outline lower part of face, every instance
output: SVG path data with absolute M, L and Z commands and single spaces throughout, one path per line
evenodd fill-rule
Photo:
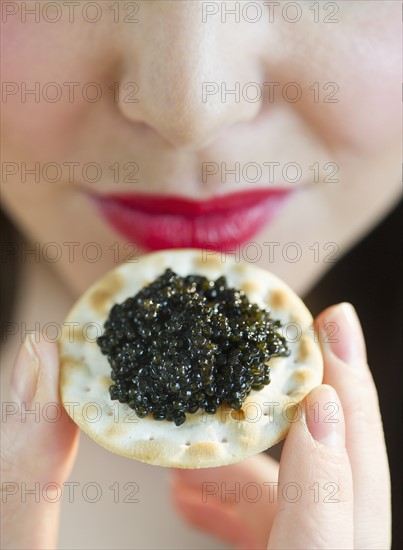
M 257 262 L 285 279 L 301 294 L 389 209 L 399 195 L 400 136 L 396 114 L 400 101 L 396 77 L 399 62 L 399 6 L 388 2 L 347 2 L 309 3 L 163 2 L 106 2 L 43 8 L 42 3 L 26 2 L 6 9 L 3 19 L 3 114 L 2 175 L 4 204 L 31 244 L 18 252 L 23 260 L 29 254 L 52 263 L 70 287 L 79 293 L 106 270 L 145 251 L 160 248 L 197 246 L 234 254 L 239 261 Z M 10 245 L 7 254 L 17 253 Z

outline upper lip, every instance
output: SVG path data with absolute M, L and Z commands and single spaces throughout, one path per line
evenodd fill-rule
M 115 202 L 132 209 L 152 214 L 174 215 L 178 215 L 190 218 L 200 216 L 204 216 L 246 208 L 271 197 L 277 197 L 284 196 L 293 189 L 277 188 L 271 188 L 269 189 L 256 189 L 248 191 L 243 191 L 222 195 L 218 195 L 202 200 L 192 199 L 174 195 L 168 195 L 164 196 L 147 194 L 118 194 L 112 193 L 105 195 L 97 196 L 97 199 Z

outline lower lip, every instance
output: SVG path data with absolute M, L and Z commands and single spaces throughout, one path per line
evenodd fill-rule
M 289 190 L 274 190 L 269 193 L 255 193 L 259 197 L 254 200 L 250 193 L 246 194 L 249 199 L 242 201 L 242 193 L 237 194 L 240 200 L 232 201 L 238 204 L 232 208 L 225 207 L 226 196 L 215 200 L 218 206 L 216 210 L 210 208 L 204 213 L 192 213 L 188 215 L 183 213 L 185 201 L 170 199 L 166 201 L 168 213 L 162 213 L 164 202 L 161 198 L 156 199 L 157 208 L 153 209 L 153 201 L 148 197 L 149 203 L 148 208 L 144 207 L 144 201 L 139 201 L 137 207 L 135 199 L 131 201 L 129 206 L 126 201 L 108 197 L 95 197 L 95 201 L 103 216 L 112 226 L 119 233 L 145 250 L 155 250 L 171 248 L 200 248 L 220 250 L 229 250 L 235 246 L 246 243 L 264 227 L 270 224 L 278 213 L 286 199 L 291 194 Z M 180 212 L 172 212 L 172 205 L 176 202 L 181 203 Z M 189 203 L 201 205 L 199 210 L 203 211 L 203 203 L 195 203 L 189 200 Z

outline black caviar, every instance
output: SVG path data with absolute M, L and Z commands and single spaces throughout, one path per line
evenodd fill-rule
M 272 356 L 289 355 L 285 339 L 278 334 L 279 322 L 271 319 L 268 311 L 250 303 L 243 291 L 229 288 L 225 276 L 213 281 L 198 275 L 181 277 L 168 268 L 158 279 L 121 304 L 114 305 L 104 326 L 104 333 L 97 340 L 103 354 L 107 356 L 112 369 L 111 377 L 114 383 L 110 388 L 111 399 L 127 403 L 140 418 L 152 413 L 154 419 L 172 421 L 179 427 L 186 419 L 185 412 L 194 413 L 200 408 L 213 415 L 222 402 L 238 410 L 251 390 L 260 390 L 270 382 L 268 361 Z

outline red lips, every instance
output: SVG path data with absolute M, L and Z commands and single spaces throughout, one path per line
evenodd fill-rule
M 128 240 L 147 250 L 186 247 L 218 249 L 225 247 L 229 250 L 237 244 L 242 244 L 249 240 L 261 229 L 270 222 L 277 213 L 286 197 L 290 193 L 290 189 L 259 189 L 218 196 L 202 201 L 181 198 L 176 196 L 163 196 L 123 194 L 112 194 L 94 197 L 101 212 L 110 224 Z

